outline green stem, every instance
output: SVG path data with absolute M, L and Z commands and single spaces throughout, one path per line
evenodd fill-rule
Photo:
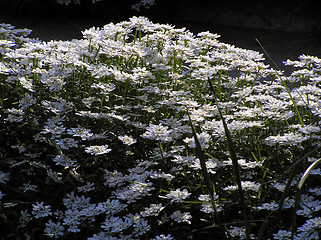
M 237 159 L 236 152 L 234 148 L 232 139 L 228 128 L 224 118 L 218 102 L 216 96 L 212 83 L 210 79 L 208 79 L 209 85 L 212 92 L 213 92 L 215 104 L 216 105 L 223 124 L 224 129 L 227 140 L 229 150 L 230 154 L 236 179 L 239 191 L 240 199 L 240 203 L 242 204 L 243 208 L 243 212 L 246 231 L 246 239 L 249 240 L 250 238 L 250 230 L 247 215 L 246 203 L 242 188 L 241 181 L 239 166 Z
M 232 238 L 228 230 L 222 225 L 217 209 L 214 197 L 214 192 L 212 187 L 206 165 L 205 160 L 204 152 L 203 152 L 199 141 L 189 113 L 187 109 L 187 114 L 191 125 L 193 136 L 195 141 L 196 149 L 196 153 L 199 158 L 202 172 L 207 189 L 209 193 L 211 203 L 214 210 L 215 218 L 216 216 L 216 221 L 219 227 L 222 231 L 226 233 L 225 238 L 229 239 L 233 239 Z
M 297 105 L 294 100 L 288 87 L 285 82 L 286 81 L 283 81 L 280 75 L 277 71 L 275 71 L 277 76 L 278 76 L 281 82 L 285 88 L 291 100 L 297 114 L 297 116 L 301 125 L 304 126 L 304 124 L 300 113 L 298 109 Z M 264 52 L 270 60 L 276 67 L 276 68 L 280 70 L 280 68 L 278 66 L 270 56 L 262 45 L 257 38 L 256 40 Z

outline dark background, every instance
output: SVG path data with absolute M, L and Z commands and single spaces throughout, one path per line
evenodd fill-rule
M 26 16 L 53 17 L 59 18 L 67 16 L 72 17 L 78 17 L 90 19 L 104 20 L 106 22 L 126 20 L 133 15 L 145 15 L 153 21 L 162 22 L 173 22 L 181 20 L 190 21 L 224 22 L 226 24 L 258 26 L 267 28 L 288 29 L 295 28 L 304 30 L 300 23 L 305 23 L 305 30 L 318 29 L 321 17 L 320 0 L 224 0 L 156 0 L 156 5 L 147 10 L 137 12 L 131 9 L 131 5 L 140 1 L 138 0 L 106 0 L 93 4 L 91 0 L 82 0 L 80 5 L 75 4 L 63 5 L 57 4 L 55 0 L 0 0 L 0 13 L 3 15 L 13 15 L 17 14 Z M 296 23 L 296 28 L 293 24 Z

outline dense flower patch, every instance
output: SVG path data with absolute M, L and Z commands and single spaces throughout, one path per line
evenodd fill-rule
M 319 239 L 321 225 L 320 212 L 321 207 L 320 169 L 317 165 L 320 158 L 321 76 L 321 59 L 303 54 L 297 61 L 284 62 L 295 67 L 290 77 L 264 64 L 262 54 L 220 42 L 216 34 L 205 32 L 194 35 L 188 31 L 164 24 L 156 24 L 143 17 L 134 17 L 127 21 L 84 30 L 82 40 L 43 42 L 27 38 L 28 30 L 20 30 L 5 24 L 0 25 L 0 97 L 0 123 L 1 127 L 0 160 L 0 235 L 8 239 L 221 239 L 269 238 L 276 239 L 305 239 Z M 233 157 L 237 157 L 238 173 L 234 171 Z M 209 195 L 207 179 L 212 187 L 213 196 Z M 209 179 L 205 176 L 203 164 L 204 159 Z M 237 184 L 238 174 L 242 184 Z M 310 170 L 303 174 L 312 163 Z M 209 85 L 214 85 L 214 93 Z

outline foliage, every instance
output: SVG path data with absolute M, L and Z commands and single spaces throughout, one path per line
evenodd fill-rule
M 186 239 L 259 238 L 294 239 L 317 239 L 320 233 L 320 169 L 314 164 L 300 181 L 303 174 L 309 166 L 320 159 L 321 75 L 321 59 L 301 54 L 298 61 L 287 60 L 285 64 L 295 67 L 290 77 L 264 64 L 262 54 L 220 42 L 216 34 L 202 32 L 196 36 L 185 29 L 178 29 L 167 24 L 156 24 L 143 17 L 134 17 L 127 21 L 84 30 L 82 40 L 44 42 L 26 38 L 27 30 L 19 30 L 10 25 L 1 24 L 0 101 L 0 129 L 1 133 L 0 154 L 0 236 L 4 239 Z M 208 194 L 208 181 L 213 187 L 214 197 Z M 300 185 L 300 198 L 295 198 L 299 181 Z M 239 198 L 238 188 L 243 190 L 243 201 Z M 220 225 L 214 214 L 215 206 L 220 219 Z M 207 177 L 201 172 L 204 160 Z M 213 83 L 213 92 L 208 84 Z M 237 185 L 238 177 L 242 181 Z

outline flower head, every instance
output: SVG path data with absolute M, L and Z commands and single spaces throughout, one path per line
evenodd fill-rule
M 108 153 L 113 149 L 109 149 L 108 146 L 109 145 L 104 145 L 100 146 L 94 146 L 86 147 L 85 152 L 92 154 L 90 155 L 95 155 L 95 156 L 104 154 Z

